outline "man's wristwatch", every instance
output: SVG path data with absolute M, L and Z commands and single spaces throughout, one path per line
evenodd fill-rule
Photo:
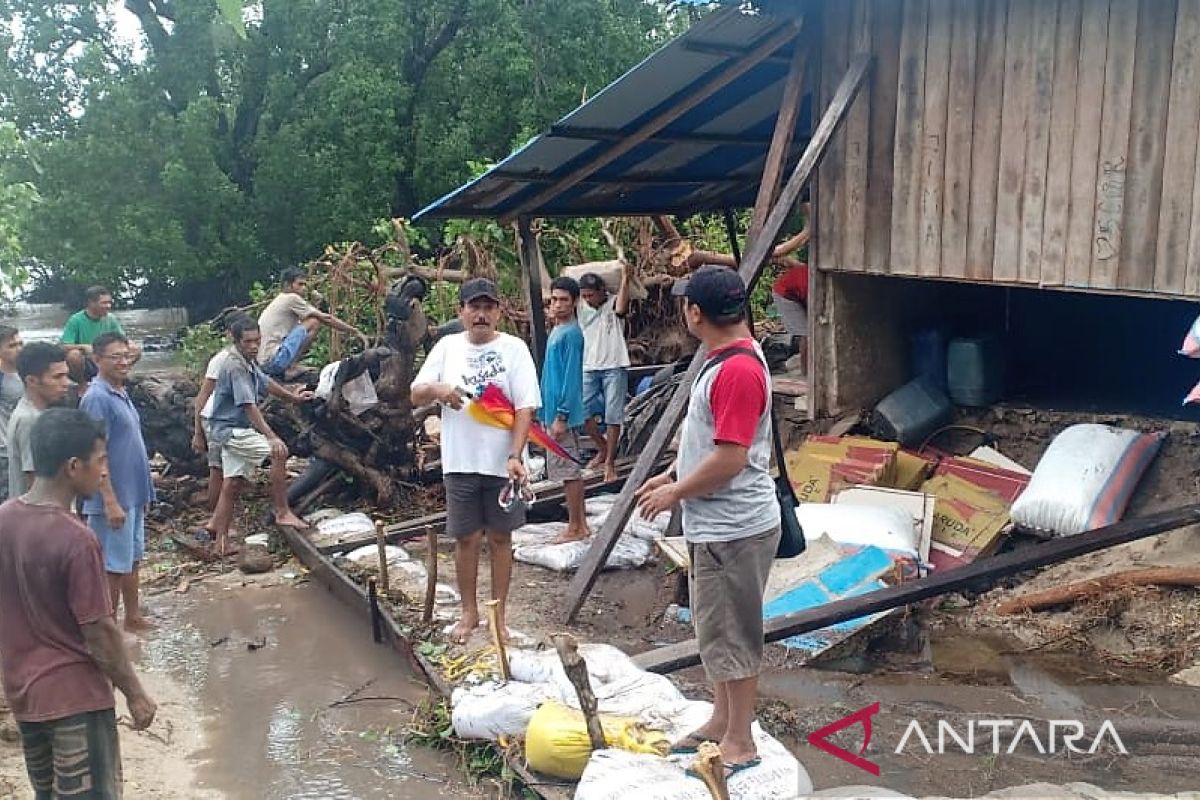
M 514 460 L 518 461 L 522 461 L 521 455 L 513 453 L 509 453 L 506 459 L 510 461 Z

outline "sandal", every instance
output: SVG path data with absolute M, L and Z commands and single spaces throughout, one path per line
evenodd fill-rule
M 757 756 L 742 762 L 734 763 L 723 763 L 726 781 L 737 773 L 759 766 L 762 762 L 762 758 Z M 700 774 L 690 767 L 684 772 L 688 777 L 703 780 Z
M 693 755 L 697 753 L 700 745 L 704 743 L 710 743 L 717 744 L 718 740 L 692 732 L 683 737 L 671 746 L 669 753 L 671 755 Z

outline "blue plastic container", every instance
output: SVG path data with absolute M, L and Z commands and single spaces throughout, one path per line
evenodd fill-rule
M 924 378 L 934 385 L 945 390 L 947 383 L 947 340 L 944 332 L 939 329 L 928 329 L 919 331 L 911 336 L 911 360 L 913 371 L 912 378 Z
M 947 387 L 950 398 L 957 406 L 982 407 L 991 405 L 1001 399 L 1004 389 L 1004 353 L 998 337 L 989 335 L 958 338 L 951 341 L 947 350 Z
M 875 437 L 883 440 L 896 441 L 905 446 L 916 446 L 921 444 L 932 434 L 953 419 L 954 409 L 949 399 L 941 388 L 925 378 L 918 378 L 894 391 L 877 405 L 872 416 L 872 431 Z

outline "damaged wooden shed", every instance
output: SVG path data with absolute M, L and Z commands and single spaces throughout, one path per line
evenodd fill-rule
M 850 52 L 869 52 L 875 59 L 870 80 L 820 166 L 814 188 L 815 233 L 811 244 L 814 383 L 812 404 L 817 413 L 870 406 L 910 377 L 909 335 L 926 326 L 940 326 L 950 334 L 991 330 L 1006 340 L 1009 396 L 1032 402 L 1178 414 L 1178 401 L 1197 376 L 1174 351 L 1196 312 L 1192 300 L 1200 295 L 1200 176 L 1196 171 L 1200 126 L 1200 0 L 850 0 L 818 4 L 822 20 L 820 92 L 827 98 Z

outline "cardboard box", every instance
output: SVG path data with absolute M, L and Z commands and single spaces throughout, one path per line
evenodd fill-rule
M 1002 498 L 953 474 L 941 474 L 929 479 L 922 487 L 922 491 L 937 498 L 935 506 L 930 561 L 936 569 L 948 569 L 970 563 L 979 557 L 993 554 L 999 547 L 1004 533 L 1010 523 L 1008 503 Z

